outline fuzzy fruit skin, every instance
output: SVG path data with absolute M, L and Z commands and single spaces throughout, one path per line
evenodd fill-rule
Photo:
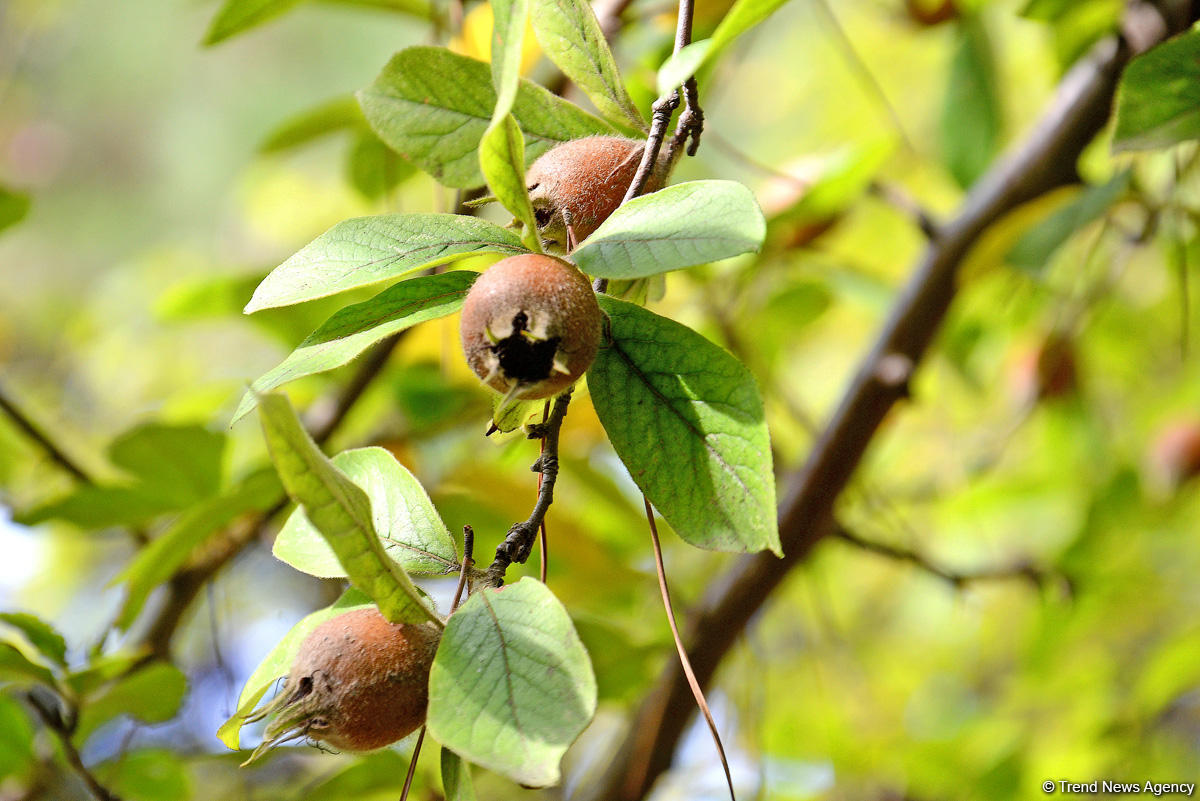
M 554 252 L 565 253 L 589 236 L 620 205 L 636 173 L 643 154 L 645 141 L 612 136 L 592 136 L 565 142 L 556 146 L 534 161 L 527 171 L 526 180 L 543 246 Z M 661 188 L 666 168 L 665 159 L 660 156 L 660 162 L 651 175 L 644 192 L 648 193 Z M 568 243 L 568 225 L 573 236 Z
M 589 279 L 571 265 L 554 257 L 536 254 L 525 254 L 504 259 L 491 267 L 478 278 L 466 297 L 461 316 L 460 331 L 464 352 L 471 368 L 491 389 L 522 399 L 548 398 L 563 391 L 581 377 L 594 360 L 601 339 L 601 313 Z M 547 343 L 541 361 L 532 372 L 522 372 L 501 363 L 501 349 L 509 342 L 520 342 L 524 335 L 514 332 L 520 315 L 524 315 L 526 328 L 533 341 Z M 554 359 L 565 373 L 553 369 L 549 359 L 551 346 Z
M 304 640 L 287 679 L 283 694 L 291 696 L 308 681 L 312 689 L 281 710 L 281 718 L 292 709 L 303 710 L 302 722 L 309 736 L 342 750 L 362 751 L 380 748 L 405 737 L 425 723 L 429 672 L 441 633 L 430 624 L 390 624 L 374 606 L 350 611 L 322 623 Z

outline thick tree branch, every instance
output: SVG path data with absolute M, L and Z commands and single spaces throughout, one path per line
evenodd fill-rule
M 1066 75 L 1045 115 L 1027 137 L 975 185 L 955 218 L 937 230 L 882 330 L 805 465 L 788 483 L 778 515 L 784 554 L 782 560 L 766 553 L 741 557 L 728 572 L 711 583 L 708 592 L 687 623 L 689 654 L 701 685 L 709 684 L 722 660 L 758 610 L 795 566 L 803 562 L 818 542 L 834 530 L 834 503 L 857 467 L 876 429 L 896 402 L 907 395 L 908 377 L 925 353 L 955 295 L 957 271 L 966 254 L 982 232 L 1014 208 L 1057 187 L 1077 180 L 1075 165 L 1080 153 L 1106 123 L 1119 74 L 1131 55 L 1124 42 L 1108 38 Z M 585 798 L 630 801 L 645 797 L 659 775 L 666 771 L 693 711 L 691 693 L 678 663 L 668 663 L 636 714 L 631 730 L 604 776 L 594 784 Z M 1176 17 L 1172 19 L 1172 31 L 1182 30 Z

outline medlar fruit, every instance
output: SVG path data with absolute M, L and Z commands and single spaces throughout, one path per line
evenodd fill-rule
M 645 141 L 613 136 L 593 136 L 564 142 L 554 147 L 533 162 L 526 174 L 528 190 L 543 248 L 551 252 L 566 253 L 591 234 L 622 202 L 639 166 L 645 146 Z M 660 189 L 670 168 L 663 152 L 644 189 L 647 193 Z
M 495 264 L 479 277 L 464 300 L 460 329 L 463 348 L 469 365 L 486 385 L 515 399 L 542 399 L 558 394 L 578 380 L 590 366 L 598 350 L 601 333 L 601 313 L 589 279 L 571 265 L 551 256 L 527 254 L 507 258 Z
M 354 751 L 374 750 L 406 737 L 425 722 L 430 667 L 440 638 L 440 631 L 431 624 L 392 624 L 374 606 L 347 612 L 322 623 L 305 638 L 281 691 L 270 705 L 246 719 L 248 723 L 274 714 L 265 731 L 264 740 L 249 761 L 280 742 L 306 736 L 339 749 Z

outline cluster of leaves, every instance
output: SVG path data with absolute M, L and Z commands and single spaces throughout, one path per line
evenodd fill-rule
M 274 550 L 282 560 L 314 576 L 346 578 L 393 622 L 442 621 L 407 575 L 457 572 L 459 562 L 451 537 L 414 477 L 383 449 L 348 451 L 328 461 L 306 435 L 286 399 L 266 392 L 292 380 L 344 364 L 386 336 L 459 310 L 476 273 L 430 270 L 469 254 L 513 255 L 539 249 L 523 166 L 557 142 L 594 134 L 644 133 L 646 125 L 626 91 L 592 9 L 581 0 L 492 3 L 496 19 L 491 66 L 441 48 L 415 47 L 399 52 L 359 98 L 367 122 L 384 143 L 449 187 L 470 188 L 486 183 L 496 198 L 525 226 L 524 242 L 509 230 L 467 215 L 396 214 L 354 219 L 338 224 L 270 273 L 254 293 L 246 312 L 290 305 L 382 282 L 400 280 L 367 301 L 344 307 L 317 329 L 281 364 L 254 382 L 234 417 L 259 407 L 273 460 L 289 496 L 301 506 L 281 531 Z M 605 296 L 606 340 L 588 376 L 588 388 L 599 419 L 635 482 L 684 540 L 701 547 L 729 551 L 779 550 L 770 444 L 761 397 L 752 375 L 736 358 L 685 326 L 634 304 Z M 450 751 L 530 786 L 557 782 L 561 755 L 595 713 L 596 685 L 589 660 L 561 603 L 542 584 L 525 579 L 509 589 L 476 591 L 448 622 L 432 669 L 428 725 L 431 735 Z M 631 282 L 757 250 L 765 237 L 765 221 L 748 188 L 729 181 L 698 181 L 671 186 L 623 205 L 568 256 L 592 277 Z M 284 672 L 306 632 L 362 595 L 355 594 L 305 619 L 279 644 L 246 685 L 238 710 L 221 734 L 235 748 L 240 721 Z M 518 76 L 522 36 L 530 18 L 544 52 L 586 93 L 606 119 L 600 119 Z M 526 417 L 506 414 L 510 428 Z

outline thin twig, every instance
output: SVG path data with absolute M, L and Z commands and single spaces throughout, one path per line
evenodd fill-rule
M 905 190 L 899 186 L 888 182 L 876 181 L 869 186 L 869 191 L 909 218 L 928 240 L 936 238 L 938 234 L 938 224 L 930 213 Z
M 529 557 L 534 540 L 553 500 L 553 493 L 559 469 L 559 436 L 571 397 L 571 389 L 555 398 L 549 418 L 545 423 L 532 428 L 530 436 L 543 439 L 542 453 L 531 469 L 540 473 L 542 477 L 535 506 L 528 519 L 513 525 L 504 540 L 497 548 L 494 560 L 486 571 L 488 583 L 492 586 L 502 586 L 507 567 L 512 563 L 524 563 Z
M 549 553 L 548 555 L 547 525 L 544 516 L 540 524 L 540 555 L 539 578 L 544 585 L 547 580 Z M 550 402 L 546 401 L 543 408 L 543 425 L 547 422 L 550 410 Z M 541 442 L 539 458 L 544 458 L 546 446 L 546 440 L 542 437 Z M 538 493 L 541 493 L 545 474 L 539 473 L 538 482 Z
M 858 548 L 884 557 L 908 563 L 960 589 L 969 583 L 988 580 L 1024 579 L 1039 587 L 1044 586 L 1051 577 L 1050 573 L 1040 569 L 1028 560 L 1020 560 L 1011 564 L 996 566 L 970 571 L 955 571 L 936 564 L 920 553 L 888 544 L 866 539 L 839 524 L 833 529 L 832 536 Z
M 426 726 L 422 725 L 419 732 L 417 740 L 406 776 L 399 801 L 406 801 L 414 778 L 416 767 L 421 750 L 426 730 Z
M 900 119 L 897 111 L 881 85 L 867 65 L 826 0 L 814 0 L 814 4 L 834 34 L 834 38 L 846 61 L 884 110 L 906 149 L 911 152 L 915 152 L 915 148 Z
M 661 545 L 652 507 L 648 499 L 643 495 L 644 504 L 653 547 L 656 569 L 662 600 L 682 668 L 694 697 L 695 702 L 702 714 L 710 730 L 725 776 L 730 795 L 732 801 L 736 800 L 730 769 L 720 736 L 703 691 L 696 678 L 678 629 L 666 577 Z
M 674 164 L 680 147 L 687 141 L 687 154 L 695 157 L 703 130 L 704 116 L 699 104 L 697 79 L 692 75 L 683 83 L 683 110 L 680 115 L 668 152 L 668 163 Z M 691 43 L 694 11 L 694 0 L 680 0 L 679 5 L 674 53 L 677 53 Z
M 474 531 L 470 525 L 464 525 L 463 529 L 464 535 L 464 554 L 458 582 L 453 598 L 450 610 L 451 615 L 457 610 L 468 581 L 468 576 L 474 564 L 473 554 L 474 542 Z
M 27 700 L 47 729 L 53 733 L 60 743 L 64 756 L 72 769 L 99 801 L 120 801 L 119 797 L 101 784 L 84 763 L 78 750 L 71 739 L 71 727 L 66 724 L 58 710 L 50 708 L 46 703 L 34 693 L 30 692 L 26 696 Z
M 65 453 L 53 440 L 50 436 L 27 415 L 23 411 L 0 385 L 0 408 L 12 421 L 15 425 L 44 450 L 57 465 L 80 482 L 95 486 L 95 479 Z

